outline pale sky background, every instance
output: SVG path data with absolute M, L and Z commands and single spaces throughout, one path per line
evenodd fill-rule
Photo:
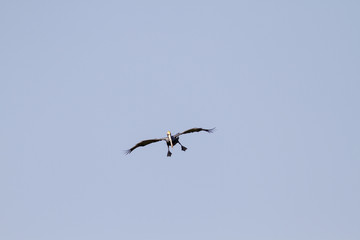
M 299 240 L 303 239 L 360 240 L 360 1 L 325 1 L 0 1 L 0 239 L 12 240 L 111 239 L 197 239 Z M 198 133 L 181 136 L 181 142 L 189 149 L 184 153 L 175 145 L 172 158 L 166 157 L 167 149 L 165 142 L 155 143 L 124 156 L 122 152 L 143 139 L 165 137 L 168 130 L 176 133 L 193 127 L 218 128 L 214 134 Z

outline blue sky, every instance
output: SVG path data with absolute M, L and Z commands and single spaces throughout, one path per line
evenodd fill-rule
M 3 1 L 0 5 L 0 114 L 0 239 L 7 239 L 240 239 L 360 239 L 360 234 L 360 126 L 359 98 L 360 52 L 359 3 L 354 1 L 73 1 Z M 165 142 L 155 143 L 124 157 L 123 151 L 143 139 L 165 137 L 168 130 L 176 133 L 193 127 L 218 128 L 214 134 L 198 133 L 181 136 L 181 142 L 189 149 L 184 153 L 175 145 L 171 159 L 166 157 L 167 149 Z

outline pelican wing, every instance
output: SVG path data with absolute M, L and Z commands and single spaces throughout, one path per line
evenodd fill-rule
M 186 134 L 196 132 L 205 131 L 209 133 L 211 133 L 216 129 L 214 128 L 210 129 L 196 128 L 192 128 L 190 129 L 189 129 L 183 132 L 179 133 L 178 133 L 174 136 L 177 137 L 183 134 Z
M 162 138 L 158 139 L 152 139 L 144 140 L 138 143 L 134 146 L 131 148 L 127 150 L 125 150 L 125 153 L 126 155 L 131 153 L 134 150 L 139 147 L 142 147 L 155 142 L 161 141 L 167 139 L 165 138 Z

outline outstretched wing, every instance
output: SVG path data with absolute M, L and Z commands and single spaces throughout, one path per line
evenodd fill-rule
M 192 128 L 185 131 L 181 133 L 177 133 L 175 136 L 176 137 L 181 136 L 179 135 L 186 134 L 196 132 L 205 131 L 209 133 L 212 133 L 215 129 L 215 127 L 211 129 L 196 128 Z
M 126 155 L 131 153 L 134 150 L 139 147 L 142 147 L 152 143 L 157 142 L 163 140 L 165 140 L 165 138 L 161 138 L 159 139 L 151 139 L 142 141 L 136 144 L 136 145 L 131 148 L 127 150 L 125 150 L 125 153 Z

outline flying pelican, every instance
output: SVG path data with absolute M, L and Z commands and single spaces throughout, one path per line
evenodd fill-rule
M 163 138 L 151 139 L 145 140 L 138 143 L 136 145 L 129 149 L 125 151 L 125 153 L 126 155 L 131 153 L 134 150 L 139 147 L 142 147 L 152 143 L 164 140 L 166 143 L 168 148 L 167 157 L 171 157 L 172 154 L 169 149 L 170 145 L 172 147 L 178 143 L 181 147 L 182 152 L 183 151 L 185 151 L 188 149 L 182 145 L 179 141 L 179 136 L 183 134 L 186 134 L 196 132 L 205 131 L 209 133 L 211 133 L 216 129 L 214 128 L 210 129 L 196 128 L 192 128 L 172 136 L 169 130 L 167 133 L 167 137 Z

